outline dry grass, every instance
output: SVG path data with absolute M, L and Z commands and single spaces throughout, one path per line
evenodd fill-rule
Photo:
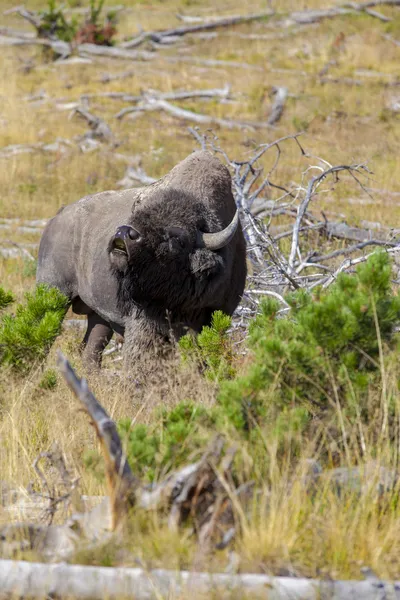
M 65 110 L 57 110 L 55 104 L 77 101 L 82 93 L 122 91 L 133 95 L 150 88 L 165 91 L 219 87 L 228 82 L 237 101 L 231 104 L 199 101 L 184 102 L 180 106 L 219 117 L 264 121 L 272 105 L 269 93 L 273 85 L 286 85 L 291 95 L 281 120 L 274 130 L 262 131 L 215 130 L 224 149 L 234 158 L 245 157 L 256 145 L 299 130 L 307 130 L 303 142 L 308 151 L 335 164 L 367 160 L 374 173 L 370 186 L 378 190 L 370 197 L 359 189 L 342 187 L 321 197 L 314 209 L 343 213 L 351 224 L 364 219 L 397 227 L 400 215 L 400 120 L 388 107 L 400 88 L 386 85 L 398 76 L 400 49 L 381 35 L 385 33 L 400 39 L 400 17 L 398 9 L 382 8 L 394 20 L 387 25 L 364 14 L 338 18 L 305 28 L 293 28 L 284 39 L 272 36 L 283 31 L 267 23 L 255 23 L 220 32 L 214 40 L 185 39 L 176 47 L 159 51 L 148 64 L 101 59 L 89 65 L 55 65 L 44 62 L 40 49 L 33 47 L 3 48 L 0 69 L 0 146 L 54 141 L 58 137 L 69 139 L 86 132 L 86 124 Z M 289 487 L 289 470 L 281 467 L 271 440 L 266 441 L 266 457 L 271 463 L 271 486 L 254 508 L 254 520 L 243 524 L 243 537 L 237 544 L 242 569 L 280 573 L 288 572 L 339 577 L 358 577 L 360 565 L 369 565 L 381 577 L 400 577 L 399 552 L 400 517 L 394 495 L 381 511 L 375 494 L 340 498 L 325 490 L 312 500 L 302 486 Z M 116 152 L 107 147 L 84 155 L 75 150 L 66 155 L 31 153 L 0 160 L 0 217 L 26 219 L 51 217 L 61 205 L 72 202 L 87 194 L 114 188 L 127 166 L 114 154 L 141 155 L 145 172 L 157 178 L 195 148 L 186 124 L 161 113 L 146 114 L 137 119 L 117 121 L 113 116 L 126 104 L 101 97 L 91 101 L 90 109 L 109 123 L 119 144 Z M 83 452 L 96 446 L 94 434 L 79 413 L 74 399 L 61 380 L 54 391 L 40 389 L 41 367 L 24 381 L 3 372 L 0 381 L 0 478 L 21 486 L 35 479 L 33 459 L 57 440 L 65 453 L 71 469 L 82 478 L 82 490 L 89 494 L 104 493 L 103 485 L 81 467 Z M 163 369 L 156 367 L 153 379 L 139 387 L 106 373 L 90 380 L 98 399 L 113 416 L 149 422 L 155 407 L 191 398 L 208 406 L 214 402 L 215 390 L 196 372 L 184 372 L 175 363 Z M 228 556 L 222 552 L 210 562 L 197 556 L 193 541 L 169 533 L 164 523 L 153 517 L 145 522 L 139 514 L 133 524 L 134 554 L 152 566 L 198 566 L 223 570 Z M 209 1 L 170 0 L 156 3 L 130 2 L 119 23 L 119 37 L 135 33 L 138 22 L 145 29 L 175 26 L 177 10 L 189 14 L 242 14 L 244 5 L 234 0 L 217 7 Z M 19 298 L 34 285 L 34 275 L 24 261 L 0 259 L 0 276 L 3 287 L 13 290 Z M 282 184 L 298 179 L 308 160 L 300 158 L 297 148 L 286 146 L 277 176 Z M 246 63 L 262 70 L 225 66 L 207 67 L 164 60 L 178 54 Z M 57 343 L 81 372 L 80 358 L 77 352 L 78 333 L 67 330 Z M 361 81 L 361 86 L 319 82 L 318 73 L 332 57 L 338 61 L 327 73 L 333 78 L 351 77 Z M 369 448 L 367 454 L 390 466 L 396 464 L 396 450 L 386 443 Z M 0 230 L 0 240 L 38 242 L 38 235 Z M 108 557 L 82 557 L 87 562 L 127 562 L 131 559 L 112 548 Z M 135 68 L 134 76 L 107 84 L 99 83 L 103 72 L 116 73 Z M 396 373 L 385 374 L 387 386 L 400 404 Z M 273 0 L 270 4 L 281 13 L 294 9 L 293 2 Z M 319 0 L 295 3 L 296 10 L 326 5 Z M 270 34 L 270 39 L 256 40 L 238 38 L 236 34 Z M 309 440 L 302 440 L 305 460 L 315 453 Z M 18 28 L 26 26 L 11 15 L 4 24 Z M 44 92 L 44 103 L 29 102 L 26 97 Z M 266 9 L 267 2 L 255 2 L 251 11 Z M 343 49 L 335 50 L 337 36 L 344 36 Z M 30 1 L 29 8 L 43 7 L 39 0 Z M 1 8 L 13 6 L 11 0 L 4 0 Z M 52 351 L 46 367 L 56 362 Z M 267 520 L 262 508 L 269 504 Z

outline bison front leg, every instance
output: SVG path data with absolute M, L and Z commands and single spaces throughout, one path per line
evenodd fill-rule
M 113 330 L 109 323 L 93 312 L 87 316 L 87 330 L 82 343 L 83 347 L 83 359 L 89 368 L 101 368 L 102 352 L 112 338 Z

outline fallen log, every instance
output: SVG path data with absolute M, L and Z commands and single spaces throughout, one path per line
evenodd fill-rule
M 77 46 L 77 51 L 79 55 L 84 57 L 88 56 L 95 56 L 131 60 L 150 61 L 156 56 L 151 52 L 131 50 L 116 46 L 104 46 L 86 43 Z
M 274 11 L 265 11 L 265 12 L 249 15 L 210 19 L 200 23 L 197 22 L 187 26 L 183 26 L 164 30 L 159 30 L 146 32 L 142 32 L 136 37 L 121 44 L 123 48 L 134 48 L 149 40 L 160 43 L 167 38 L 172 37 L 181 37 L 187 34 L 208 31 L 272 17 L 275 15 Z M 363 3 L 358 3 L 352 2 L 325 9 L 298 11 L 294 11 L 285 19 L 281 22 L 285 27 L 294 24 L 303 25 L 307 25 L 318 22 L 322 20 L 350 14 L 357 12 L 364 12 L 373 17 L 386 21 L 390 19 L 372 10 L 374 7 L 386 5 L 396 6 L 400 5 L 400 0 L 376 0 Z
M 74 565 L 64 563 L 52 564 L 6 560 L 0 560 L 0 594 L 12 594 L 18 597 L 30 598 L 63 597 L 82 600 L 94 600 L 106 598 L 135 598 L 135 600 L 155 600 L 159 598 L 191 598 L 195 599 L 216 598 L 249 597 L 262 600 L 318 600 L 323 597 L 332 600 L 353 600 L 357 598 L 365 600 L 378 600 L 383 598 L 400 599 L 400 582 L 389 583 L 374 579 L 368 579 L 364 581 L 326 581 L 301 578 L 277 577 L 255 574 L 230 575 L 232 574 L 164 570 L 160 569 L 149 571 L 139 568 L 116 568 Z
M 204 23 L 194 24 L 184 27 L 179 27 L 163 30 L 158 30 L 147 32 L 143 32 L 138 36 L 121 44 L 121 47 L 128 48 L 136 47 L 148 39 L 156 42 L 162 42 L 163 38 L 167 38 L 173 36 L 181 37 L 187 34 L 198 32 L 209 31 L 214 29 L 221 28 L 268 18 L 274 14 L 274 11 L 268 10 L 260 13 L 211 20 Z
M 374 7 L 387 5 L 388 6 L 400 6 L 400 0 L 373 0 L 362 3 L 349 2 L 332 8 L 300 11 L 295 11 L 289 14 L 288 18 L 283 22 L 287 26 L 294 24 L 308 25 L 322 20 L 350 14 L 354 14 L 354 12 L 365 12 L 371 16 L 375 17 L 378 16 L 371 11 Z
M 113 134 L 110 128 L 106 122 L 102 119 L 94 115 L 83 107 L 79 106 L 73 110 L 75 114 L 86 120 L 91 130 L 89 135 L 91 137 L 100 139 L 104 141 L 111 141 L 113 138 Z
M 83 94 L 81 96 L 81 100 L 97 98 L 104 98 L 123 101 L 124 102 L 139 102 L 144 100 L 148 97 L 150 97 L 162 100 L 182 100 L 198 98 L 219 98 L 226 99 L 230 98 L 230 86 L 226 85 L 224 88 L 220 88 L 196 90 L 169 92 L 165 93 L 154 90 L 148 90 L 143 92 L 139 95 L 133 95 L 122 92 L 103 92 Z M 128 114 L 130 109 L 126 109 L 124 114 Z
M 11 248 L 0 247 L 0 255 L 5 258 L 19 258 L 21 257 L 29 261 L 35 262 L 35 259 L 30 252 L 26 248 L 15 242 L 8 240 L 4 240 L 6 241 L 0 243 L 6 243 L 12 246 Z
M 136 106 L 119 112 L 115 117 L 121 119 L 127 114 L 146 112 L 162 111 L 176 118 L 186 120 L 203 125 L 216 125 L 233 129 L 243 129 L 247 128 L 260 129 L 267 129 L 273 126 L 266 123 L 247 121 L 239 121 L 220 118 L 209 115 L 201 114 L 177 107 L 170 103 L 164 100 L 160 100 L 156 98 L 149 98 L 143 102 Z
M 351 227 L 345 223 L 331 222 L 326 222 L 326 232 L 328 236 L 347 240 L 360 242 L 371 241 L 375 235 L 379 241 L 387 241 L 389 236 L 389 231 L 378 232 L 374 232 L 370 229 L 364 229 L 357 227 Z M 392 235 L 398 233 L 398 231 L 392 230 Z
M 19 154 L 23 154 L 37 152 L 56 152 L 65 153 L 69 147 L 73 146 L 73 143 L 69 140 L 58 138 L 54 142 L 46 144 L 41 143 L 29 144 L 12 144 L 6 147 L 0 148 L 0 158 L 7 158 L 12 157 Z

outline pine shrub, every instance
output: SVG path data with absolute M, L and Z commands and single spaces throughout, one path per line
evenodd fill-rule
M 380 351 L 389 352 L 395 342 L 394 328 L 400 318 L 400 296 L 391 291 L 391 265 L 387 253 L 381 252 L 372 255 L 368 261 L 358 267 L 356 275 L 342 274 L 328 290 L 318 289 L 311 294 L 301 289 L 285 298 L 292 308 L 289 318 L 278 318 L 279 303 L 275 299 L 267 298 L 262 302 L 261 313 L 253 322 L 249 334 L 249 345 L 253 354 L 253 359 L 247 371 L 232 381 L 223 383 L 219 399 L 231 423 L 238 429 L 245 430 L 262 423 L 278 414 L 280 421 L 286 413 L 290 421 L 296 418 L 305 425 L 307 416 L 317 415 L 321 416 L 332 408 L 332 400 L 338 396 L 343 410 L 350 411 L 349 392 L 349 381 L 357 397 L 362 413 L 367 397 L 368 387 L 379 377 Z
M 1 286 L 0 288 L 0 310 L 4 309 L 14 301 L 14 297 L 11 292 L 6 292 Z
M 0 322 L 0 363 L 11 367 L 20 372 L 25 372 L 44 359 L 55 339 L 60 333 L 63 319 L 68 305 L 68 300 L 59 290 L 43 285 L 39 285 L 34 292 L 25 294 L 25 303 L 17 305 L 15 314 L 4 314 Z
M 196 360 L 202 365 L 208 378 L 215 381 L 219 381 L 234 375 L 234 370 L 232 364 L 232 345 L 228 335 L 228 331 L 231 325 L 231 317 L 225 314 L 221 311 L 215 311 L 212 316 L 211 325 L 203 327 L 201 333 L 196 337 L 190 334 L 184 336 L 180 339 L 179 344 L 184 360 Z
M 54 369 L 49 369 L 47 370 L 46 370 L 41 379 L 39 383 L 39 388 L 43 389 L 44 390 L 53 390 L 57 385 L 58 380 L 57 375 L 57 371 Z
M 193 452 L 203 446 L 213 425 L 213 416 L 207 412 L 205 408 L 189 401 L 185 401 L 178 404 L 172 409 L 162 409 L 155 417 L 153 425 L 147 425 L 139 424 L 132 427 L 130 419 L 121 419 L 117 425 L 129 462 L 135 473 L 152 481 L 157 473 L 167 471 L 171 468 L 176 468 L 183 464 Z

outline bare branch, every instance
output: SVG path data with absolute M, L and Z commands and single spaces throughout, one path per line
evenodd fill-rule
M 161 42 L 167 38 L 172 37 L 180 37 L 191 33 L 208 31 L 220 28 L 232 26 L 243 23 L 270 18 L 275 12 L 268 10 L 258 13 L 241 16 L 236 16 L 225 18 L 214 19 L 203 23 L 199 23 L 170 29 L 146 32 L 143 32 L 138 36 L 132 40 L 126 42 L 122 45 L 126 48 L 136 47 L 147 40 L 151 40 L 155 42 Z
M 343 249 L 340 249 L 324 255 L 316 255 L 308 258 L 308 263 L 320 263 L 329 260 L 338 256 L 351 254 L 358 250 L 361 250 L 368 246 L 372 245 L 386 247 L 395 247 L 399 246 L 399 243 L 391 242 L 387 242 L 375 239 L 363 242 L 353 245 Z
M 121 442 L 117 432 L 115 424 L 110 418 L 90 390 L 85 379 L 79 379 L 68 361 L 60 351 L 58 357 L 58 366 L 66 382 L 83 406 L 84 410 L 89 416 L 95 428 L 101 447 L 106 466 L 107 480 L 109 491 L 112 519 L 112 530 L 116 529 L 121 522 L 126 513 L 128 502 L 134 502 L 134 491 L 140 484 L 132 472 L 123 452 Z
M 312 286 L 312 287 L 320 285 L 325 289 L 331 285 L 336 280 L 338 275 L 342 272 L 350 269 L 360 263 L 367 261 L 369 257 L 376 253 L 373 252 L 364 256 L 356 258 L 352 258 L 346 259 L 338 269 L 329 277 L 323 281 L 319 281 Z M 396 253 L 400 252 L 400 246 L 395 246 L 397 247 L 387 249 L 387 253 Z
M 137 106 L 124 109 L 117 114 L 116 118 L 120 119 L 129 113 L 151 112 L 161 110 L 174 117 L 179 119 L 188 120 L 203 125 L 217 125 L 223 127 L 241 129 L 249 128 L 258 129 L 266 129 L 270 126 L 266 123 L 262 123 L 243 121 L 237 121 L 219 118 L 209 115 L 200 114 L 184 109 L 178 107 L 166 101 L 152 97 L 148 97 L 145 101 L 141 102 Z
M 345 171 L 351 174 L 354 172 L 359 172 L 366 169 L 365 165 L 339 165 L 341 166 L 332 167 L 325 170 L 319 175 L 314 177 L 309 181 L 306 194 L 298 209 L 298 213 L 293 231 L 291 251 L 288 262 L 291 269 L 293 269 L 297 252 L 299 239 L 299 230 L 305 213 L 311 200 L 314 195 L 317 188 L 326 177 L 330 175 L 337 175 L 340 171 Z

